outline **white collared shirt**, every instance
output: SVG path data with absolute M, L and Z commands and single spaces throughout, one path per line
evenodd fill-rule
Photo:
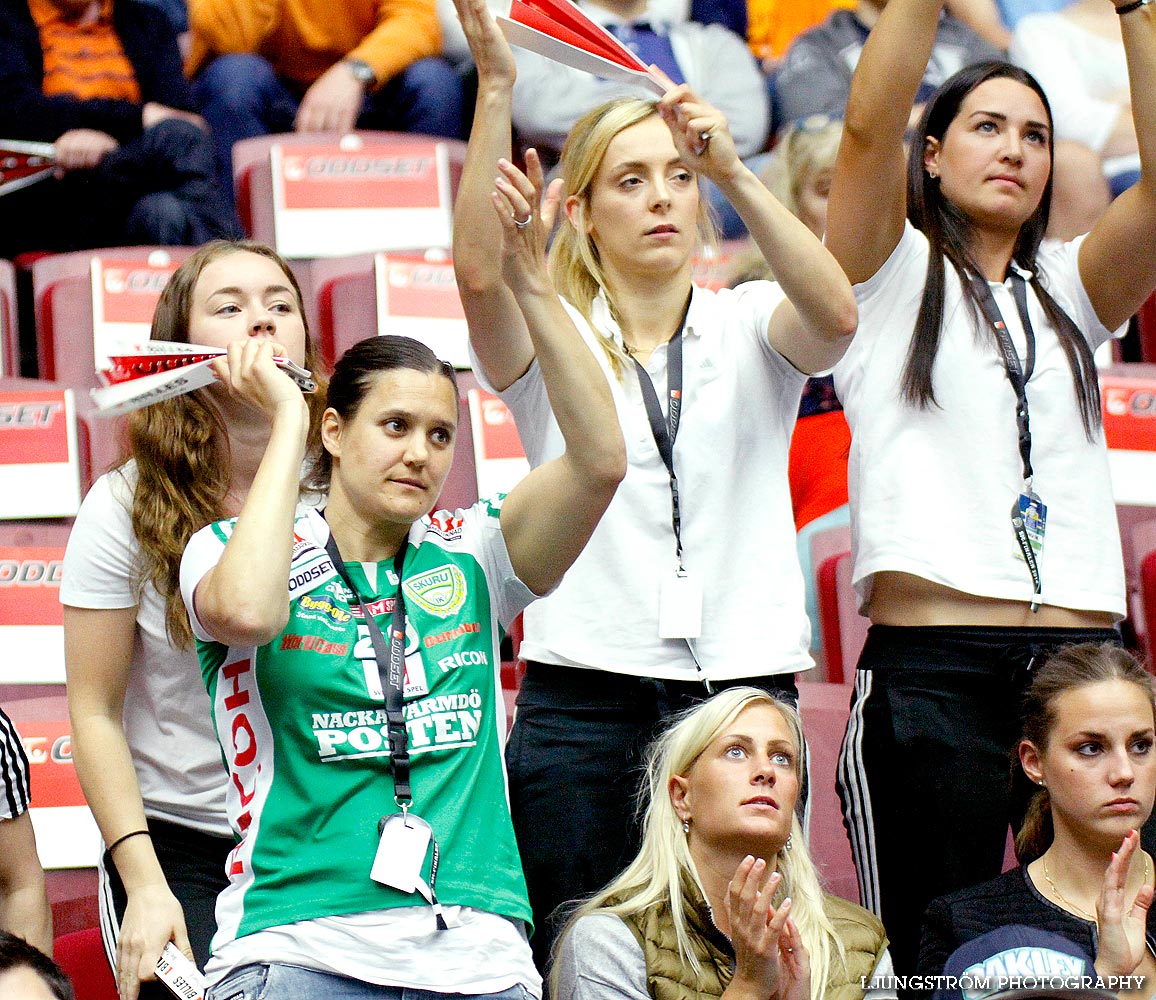
M 786 296 L 773 282 L 749 282 L 729 291 L 694 290 L 685 330 L 682 412 L 673 454 L 680 488 L 684 565 L 702 581 L 704 596 L 702 635 L 694 644 L 705 676 L 715 680 L 808 670 L 813 665 L 787 476 L 788 451 L 805 377 L 770 346 L 767 335 L 771 315 Z M 676 567 L 669 476 L 656 447 L 633 365 L 616 376 L 596 335 L 574 307 L 563 303 L 608 376 L 626 442 L 629 472 L 586 548 L 554 593 L 527 608 L 522 658 L 643 676 L 694 681 L 700 677 L 687 641 L 658 638 L 659 588 Z M 565 446 L 536 363 L 501 396 L 513 412 L 531 467 L 561 455 Z M 656 348 L 645 366 L 665 403 L 667 347 Z M 620 343 L 621 335 L 601 297 L 593 305 L 594 324 Z

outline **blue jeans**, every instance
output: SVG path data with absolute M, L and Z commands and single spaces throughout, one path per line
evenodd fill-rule
M 438 992 L 390 986 L 379 986 L 336 975 L 284 964 L 256 964 L 243 966 L 231 973 L 206 993 L 206 1000 L 315 1000 L 320 997 L 329 1000 L 533 1000 L 532 995 L 521 984 L 497 993 L 469 995 Z
M 223 190 L 232 192 L 232 147 L 239 140 L 264 135 L 291 131 L 303 93 L 289 88 L 265 58 L 254 54 L 239 53 L 220 56 L 211 61 L 194 82 L 194 95 L 214 137 L 218 171 Z M 448 62 L 440 58 L 423 58 L 366 96 L 357 124 L 358 128 L 417 133 L 458 138 L 462 130 L 463 88 L 461 78 Z

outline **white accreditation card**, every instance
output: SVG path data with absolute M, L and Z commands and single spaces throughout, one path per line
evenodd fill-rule
M 694 639 L 700 636 L 702 619 L 703 591 L 701 581 L 693 574 L 685 570 L 679 570 L 664 579 L 661 583 L 658 630 L 659 639 Z
M 415 892 L 421 880 L 421 871 L 432 835 L 432 829 L 428 823 L 413 813 L 389 815 L 383 822 L 378 848 L 370 874 L 372 879 L 384 885 L 393 887 L 407 894 Z

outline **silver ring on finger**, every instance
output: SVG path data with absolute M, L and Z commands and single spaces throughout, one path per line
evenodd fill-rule
M 533 219 L 532 215 L 523 220 L 520 220 L 515 217 L 513 220 L 514 224 L 517 228 L 522 229 L 530 225 Z

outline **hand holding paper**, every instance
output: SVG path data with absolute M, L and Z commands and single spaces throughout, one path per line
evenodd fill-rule
M 282 406 L 295 406 L 306 409 L 300 387 L 278 362 L 278 358 L 284 359 L 284 347 L 271 341 L 255 338 L 231 342 L 227 349 L 227 357 L 218 357 L 212 364 L 213 369 L 232 396 L 271 419 Z
M 658 111 L 670 130 L 676 147 L 686 165 L 714 181 L 724 179 L 742 166 L 733 142 L 726 119 L 719 111 L 700 98 L 684 83 L 669 90 L 658 104 Z
M 0 195 L 8 194 L 37 182 L 49 179 L 55 170 L 55 147 L 50 143 L 0 139 Z
M 225 358 L 226 352 L 222 349 L 173 342 L 150 341 L 130 347 L 126 352 L 109 355 L 110 367 L 97 373 L 105 387 L 92 390 L 92 398 L 101 416 L 116 416 L 212 384 L 218 377 L 213 367 L 214 362 Z M 287 373 L 303 392 L 315 392 L 316 384 L 310 373 L 285 357 L 274 357 L 275 364 Z

